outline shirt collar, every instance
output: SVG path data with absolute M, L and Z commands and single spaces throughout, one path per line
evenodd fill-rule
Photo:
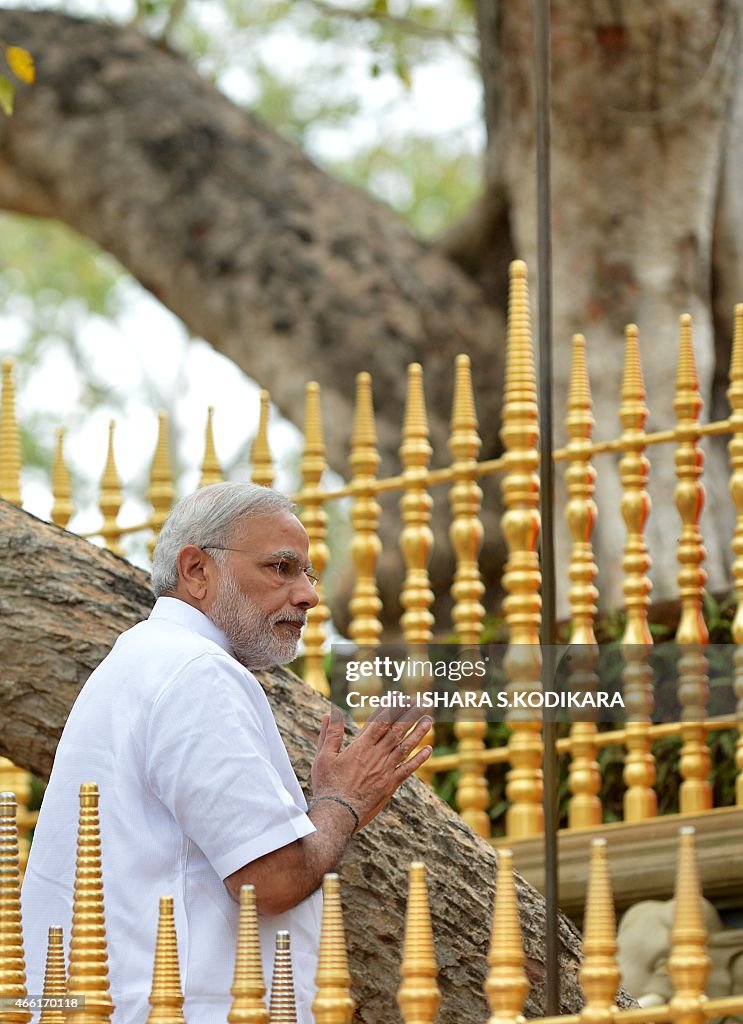
M 179 598 L 159 597 L 156 602 L 148 619 L 164 620 L 184 627 L 216 643 L 229 654 L 233 654 L 232 648 L 224 632 L 215 625 L 209 618 L 196 608 Z

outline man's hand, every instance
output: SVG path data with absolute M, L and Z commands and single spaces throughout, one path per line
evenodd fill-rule
M 344 717 L 337 707 L 323 717 L 316 755 L 311 774 L 313 800 L 328 796 L 337 797 L 351 805 L 360 819 L 359 828 L 363 828 L 384 808 L 400 784 L 417 770 L 433 752 L 428 744 L 411 757 L 412 752 L 425 736 L 432 724 L 431 717 L 420 718 L 419 708 L 384 708 L 371 716 L 358 736 L 343 751 Z
M 419 718 L 417 709 L 385 709 L 370 718 L 359 735 L 343 751 L 344 720 L 341 712 L 336 708 L 323 718 L 317 752 L 312 771 L 313 804 L 308 814 L 317 831 L 249 863 L 225 879 L 225 886 L 236 901 L 244 883 L 255 885 L 259 913 L 275 915 L 292 908 L 318 888 L 325 873 L 336 870 L 356 826 L 356 819 L 343 804 L 350 804 L 359 820 L 359 829 L 367 824 L 385 806 L 400 784 L 414 772 L 432 753 L 428 744 L 410 758 L 411 753 L 433 724 L 429 717 Z M 320 796 L 335 799 L 319 801 Z

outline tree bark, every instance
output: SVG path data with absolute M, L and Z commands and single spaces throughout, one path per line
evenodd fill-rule
M 740 256 L 743 236 L 739 187 L 743 133 L 740 128 L 741 92 L 740 0 L 664 0 L 650 5 L 641 0 L 586 4 L 555 0 L 552 4 L 552 173 L 556 424 L 564 417 L 572 333 L 586 333 L 598 440 L 617 436 L 624 325 L 637 322 L 650 415 L 647 430 L 667 429 L 675 423 L 673 404 L 679 314 L 692 313 L 697 366 L 707 413 L 728 414 L 714 399 L 716 380 L 727 374 L 733 302 L 743 300 Z M 533 92 L 533 7 L 481 0 L 477 3 L 488 126 L 487 192 L 505 205 L 516 252 L 536 269 L 535 150 Z M 669 539 L 678 536 L 678 517 L 671 498 L 675 484 L 672 445 L 651 449 L 651 494 L 654 504 L 647 531 L 654 563 L 655 596 L 664 597 L 676 592 L 676 551 Z M 597 464 L 599 516 L 594 539 L 601 571 L 602 600 L 606 606 L 622 603 L 616 541 L 623 535 L 617 465 L 605 457 Z M 721 588 L 727 580 L 732 509 L 726 490 L 726 469 L 718 453 L 710 460 L 708 480 L 712 494 L 703 520 L 711 587 Z M 569 549 L 567 531 L 562 525 L 558 553 L 564 567 Z M 468 252 L 467 237 L 457 238 L 459 247 Z
M 68 710 L 85 679 L 110 648 L 117 635 L 148 614 L 153 601 L 146 574 L 113 555 L 0 501 L 0 554 L 4 568 L 0 597 L 0 663 L 1 755 L 42 776 L 48 775 Z M 494 849 L 480 839 L 425 785 L 415 778 L 403 785 L 389 806 L 350 846 L 342 871 L 344 909 L 358 1017 L 363 1024 L 376 1024 L 397 1018 L 394 996 L 398 984 L 408 865 L 415 859 L 426 862 L 442 995 L 439 1024 L 478 1024 L 487 1017 L 483 988 L 497 859 Z M 328 702 L 285 669 L 260 674 L 292 762 L 303 786 L 307 787 L 319 722 Z M 544 907 L 541 895 L 519 879 L 520 909 L 530 984 L 527 1011 L 532 1017 L 542 1011 L 544 982 Z M 566 919 L 560 920 L 562 1004 L 564 1012 L 575 1012 L 582 1004 L 577 982 L 579 935 Z

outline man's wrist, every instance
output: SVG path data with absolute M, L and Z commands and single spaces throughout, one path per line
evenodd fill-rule
M 353 818 L 354 822 L 353 832 L 355 832 L 360 828 L 361 822 L 359 814 L 350 802 L 344 798 L 336 795 L 321 795 L 310 799 L 309 807 L 310 811 L 319 803 L 325 801 L 335 803 L 345 808 Z

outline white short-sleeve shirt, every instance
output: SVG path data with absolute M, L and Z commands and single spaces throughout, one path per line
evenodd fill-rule
M 222 1024 L 230 1006 L 239 909 L 222 880 L 249 862 L 313 832 L 305 800 L 280 737 L 267 698 L 255 678 L 232 657 L 226 636 L 201 612 L 178 599 L 159 598 L 150 617 L 120 636 L 111 652 L 83 686 L 64 729 L 41 810 L 23 886 L 22 907 L 29 994 L 42 993 L 48 925 L 62 924 L 68 949 L 71 925 L 80 783 L 94 781 L 99 787 L 105 914 L 115 1024 L 143 1024 L 147 1020 L 160 895 L 173 895 L 186 1018 L 190 1024 Z M 259 919 L 265 981 L 270 986 L 276 930 L 290 929 L 299 1024 L 310 1024 L 322 906 L 319 890 L 288 913 Z

